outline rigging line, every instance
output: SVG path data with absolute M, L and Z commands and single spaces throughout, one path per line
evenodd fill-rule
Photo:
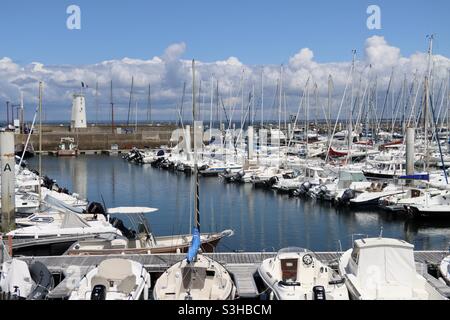
M 295 119 L 293 127 L 293 132 L 295 131 L 300 113 L 302 107 L 305 101 L 304 102 L 306 95 L 306 88 L 308 87 L 310 79 L 310 76 L 309 76 L 305 85 L 299 105 Z M 289 140 L 288 144 L 288 148 L 289 148 L 292 142 L 292 140 L 294 137 L 294 135 L 292 135 Z
M 380 131 L 381 129 L 381 124 L 384 116 L 385 110 L 387 105 L 390 92 L 393 80 L 394 73 L 394 69 L 393 67 L 391 74 L 388 86 L 385 97 L 383 108 L 378 122 L 377 131 Z
M 129 126 L 130 120 L 131 107 L 132 103 L 133 96 L 134 80 L 134 76 L 132 76 L 132 79 L 130 92 L 129 105 L 128 112 L 127 123 L 127 127 Z
M 348 77 L 346 83 L 343 96 L 341 102 L 337 116 L 337 117 L 333 131 L 332 135 L 330 136 L 332 137 L 329 142 L 329 145 L 327 149 L 327 155 L 325 161 L 325 163 L 327 163 L 329 159 L 329 155 L 332 144 L 332 141 L 336 131 L 339 119 L 345 99 L 349 84 L 351 75 L 352 75 L 354 66 L 352 66 Z
M 397 118 L 400 108 L 400 104 L 399 106 L 400 100 L 400 99 L 402 96 L 403 95 L 402 90 L 400 90 L 397 96 L 397 98 L 395 103 L 393 107 L 393 112 L 394 110 L 393 116 L 395 113 L 395 116 L 391 117 L 394 119 L 391 119 L 391 126 L 392 124 L 391 132 L 393 135 L 395 127 L 395 123 L 397 122 Z
M 180 104 L 179 108 L 177 108 L 179 118 L 177 121 L 177 126 L 181 125 L 184 129 L 183 120 L 183 112 L 184 102 L 186 90 L 186 82 L 184 82 L 183 85 L 183 90 Z
M 449 184 L 448 181 L 448 176 L 445 167 L 444 159 L 440 142 L 439 141 L 439 137 L 437 131 L 436 121 L 433 103 L 433 100 L 431 96 L 429 97 L 430 101 L 430 107 L 433 120 L 433 124 L 436 132 L 436 138 L 437 144 L 439 148 L 440 157 L 446 182 L 447 186 Z M 427 133 L 425 133 L 426 140 L 428 138 L 427 135 Z
M 418 83 L 418 79 L 415 79 L 413 86 L 415 86 L 417 85 L 416 93 L 414 97 L 414 100 L 412 101 L 411 108 L 410 116 L 408 120 L 408 128 L 411 124 L 411 121 L 414 121 L 414 125 L 417 129 L 418 123 L 418 117 L 417 113 L 419 113 L 420 113 L 420 108 L 419 108 L 418 112 L 416 110 L 417 101 L 419 97 L 419 94 L 421 90 L 422 83 Z

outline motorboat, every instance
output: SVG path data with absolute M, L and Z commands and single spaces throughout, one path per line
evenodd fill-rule
M 346 284 L 352 299 L 359 300 L 444 300 L 445 298 L 433 287 L 427 281 L 421 274 L 417 272 L 414 257 L 414 246 L 402 240 L 378 237 L 378 238 L 355 239 L 353 248 L 343 253 L 339 260 L 339 272 L 346 280 Z
M 151 230 L 148 220 L 144 215 L 156 212 L 158 209 L 153 208 L 135 207 L 108 208 L 108 216 L 120 215 L 121 216 L 128 215 L 131 221 L 137 221 L 137 224 L 133 230 L 124 226 L 120 222 L 120 225 L 116 225 L 121 231 L 123 235 L 109 234 L 104 237 L 98 237 L 94 239 L 79 241 L 70 246 L 65 255 L 97 255 L 140 254 L 183 253 L 187 252 L 192 241 L 192 235 L 176 235 L 156 237 Z M 202 252 L 213 252 L 220 240 L 233 235 L 232 230 L 226 230 L 216 233 L 204 233 L 200 235 L 201 247 Z
M 81 218 L 78 214 L 68 211 L 64 211 L 64 217 L 60 220 L 55 220 L 45 224 L 41 224 L 17 229 L 5 234 L 14 238 L 15 239 L 29 239 L 48 238 L 66 236 L 73 236 L 90 235 L 113 234 L 122 235 L 121 232 L 107 221 L 96 220 L 94 221 L 87 221 Z
M 426 198 L 424 202 L 420 204 L 416 204 L 408 206 L 408 212 L 412 217 L 422 219 L 422 218 L 441 219 L 450 219 L 450 191 L 442 191 L 441 193 L 433 197 Z
M 297 248 L 287 248 L 279 251 L 276 257 L 264 260 L 258 269 L 258 273 L 269 290 L 271 299 L 282 300 L 348 300 L 349 298 L 344 279 L 328 266 L 322 263 L 312 252 L 305 249 Z
M 81 280 L 76 289 L 71 292 L 68 300 L 148 300 L 151 283 L 150 275 L 141 263 L 126 259 L 115 258 L 102 261 L 99 265 L 88 272 Z
M 70 137 L 64 137 L 63 139 L 62 137 L 58 147 L 57 154 L 59 156 L 77 156 L 79 152 L 78 147 L 75 143 L 75 139 Z
M 33 262 L 30 266 L 24 261 L 17 259 L 11 259 L 1 264 L 0 281 L 0 295 L 3 295 L 2 299 L 13 300 L 44 300 L 46 297 L 49 291 L 53 289 L 54 285 L 53 277 L 45 265 L 37 261 Z
M 418 205 L 425 204 L 429 199 L 439 195 L 443 192 L 435 189 L 429 189 L 409 188 L 405 193 L 393 195 L 381 198 L 380 198 L 379 202 L 379 206 L 384 209 L 388 211 L 395 212 L 407 212 L 409 206 L 414 205 Z
M 392 184 L 382 183 L 373 183 L 370 187 L 363 191 L 357 191 L 349 188 L 349 195 L 347 195 L 349 200 L 349 205 L 354 207 L 367 206 L 369 205 L 378 206 L 379 200 L 384 197 L 396 195 L 400 194 L 404 194 L 406 191 L 402 188 L 398 186 Z
M 439 266 L 439 270 L 440 274 L 446 283 L 450 286 L 450 255 L 449 255 L 442 260 Z

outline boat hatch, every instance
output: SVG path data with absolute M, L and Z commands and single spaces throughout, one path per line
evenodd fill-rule
M 183 285 L 184 289 L 197 290 L 202 290 L 204 287 L 207 274 L 207 270 L 206 268 L 196 267 L 192 267 L 188 266 L 182 269 L 182 277 Z
M 280 261 L 281 263 L 282 281 L 286 283 L 293 282 L 297 280 L 298 260 L 299 259 L 283 259 Z

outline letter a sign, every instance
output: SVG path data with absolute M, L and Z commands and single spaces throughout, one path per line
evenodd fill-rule
M 9 164 L 6 164 L 3 171 L 5 172 L 8 171 L 12 172 L 11 168 Z

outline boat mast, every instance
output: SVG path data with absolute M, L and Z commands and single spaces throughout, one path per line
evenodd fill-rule
M 138 102 L 136 99 L 135 104 L 135 133 L 137 133 L 138 129 Z
M 351 84 L 352 82 L 351 89 L 351 95 L 349 108 L 348 127 L 348 137 L 347 135 L 348 141 L 348 142 L 347 164 L 350 164 L 352 159 L 351 152 L 352 152 L 353 132 L 353 119 L 352 112 L 354 100 L 354 95 L 355 69 L 355 65 L 356 55 L 357 51 L 355 50 L 356 49 L 352 50 L 352 65 Z
M 132 103 L 133 96 L 134 82 L 134 76 L 132 76 L 131 87 L 130 91 L 129 104 L 128 114 L 127 123 L 127 127 L 129 126 L 130 122 L 130 118 Z
M 264 69 L 262 69 L 261 74 L 261 129 L 263 128 L 264 122 Z
M 114 135 L 114 110 L 113 93 L 113 82 L 111 79 L 110 88 L 110 96 L 111 114 L 111 124 L 112 132 Z
M 38 175 L 39 182 L 38 186 L 39 194 L 39 204 L 41 204 L 42 200 L 41 180 L 40 182 L 40 180 L 42 176 L 42 96 L 43 84 L 41 80 L 39 83 L 39 177 Z
M 200 206 L 199 199 L 199 176 L 198 172 L 197 153 L 197 143 L 195 134 L 196 132 L 195 127 L 195 123 L 197 116 L 196 112 L 195 81 L 195 60 L 193 60 L 192 63 L 193 85 L 192 84 L 193 104 L 193 114 L 194 136 L 194 165 L 195 187 L 194 210 L 195 215 L 194 220 L 196 229 L 200 232 L 200 215 L 199 204 Z
M 213 113 L 214 95 L 214 78 L 212 74 L 211 76 L 211 89 L 210 106 L 210 118 L 209 133 L 210 131 L 209 139 L 211 142 L 212 136 L 213 118 Z
M 147 115 L 147 121 L 148 123 L 152 123 L 152 113 L 151 96 L 151 84 L 149 84 L 148 89 L 148 94 Z
M 98 92 L 98 81 L 96 81 L 96 91 L 95 95 L 96 111 L 96 124 L 98 124 L 99 107 L 99 102 L 98 97 L 99 99 Z
M 328 136 L 329 144 L 331 141 L 331 100 L 333 84 L 332 75 L 330 74 L 328 78 Z
M 308 160 L 309 154 L 308 150 L 309 140 L 309 106 L 310 100 L 309 85 L 307 85 L 306 90 L 306 97 L 305 116 L 305 140 L 306 144 L 305 151 L 306 160 Z
M 450 127 L 450 109 L 449 111 L 450 103 L 450 69 L 448 69 L 447 78 L 447 94 L 446 92 L 447 100 L 446 106 L 447 112 L 447 142 L 446 140 L 447 148 L 447 153 L 450 153 L 450 131 L 449 133 Z
M 425 172 L 427 172 L 429 165 L 429 157 L 428 153 L 429 149 L 428 132 L 428 105 L 430 97 L 429 92 L 429 83 L 432 72 L 432 55 L 434 35 L 428 36 L 429 40 L 428 61 L 428 66 L 427 75 L 425 78 L 425 93 L 424 116 L 424 126 L 425 148 Z
M 282 103 L 282 95 L 283 75 L 283 65 L 281 65 L 280 70 L 279 90 L 279 101 L 278 120 L 278 159 L 282 158 L 281 157 L 281 123 Z

